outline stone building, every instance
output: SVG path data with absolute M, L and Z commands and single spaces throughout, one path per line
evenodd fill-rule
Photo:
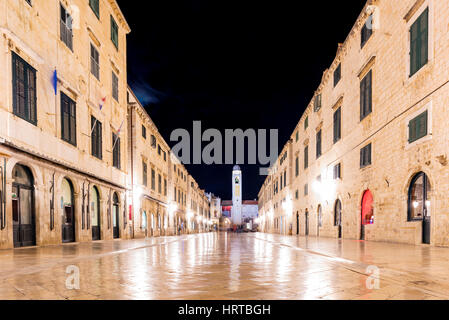
M 448 188 L 448 128 L 446 116 L 449 98 L 448 63 L 449 48 L 448 34 L 449 8 L 446 1 L 427 0 L 379 1 L 368 1 L 344 43 L 340 44 L 334 61 L 325 72 L 314 96 L 261 188 L 259 195 L 262 231 L 269 232 L 415 244 L 449 245 L 449 203 L 444 193 Z
M 170 148 L 160 134 L 156 126 L 148 114 L 135 96 L 131 89 L 128 89 L 128 125 L 129 139 L 128 143 L 129 165 L 130 171 L 128 183 L 132 190 L 132 218 L 134 234 L 136 238 L 166 235 L 171 235 L 175 233 L 173 225 L 173 217 L 170 219 L 169 213 L 174 204 L 170 197 L 169 190 L 170 179 L 169 174 L 171 167 Z
M 128 178 L 128 183 L 132 195 L 130 210 L 134 237 L 138 238 L 202 232 L 207 230 L 202 226 L 210 220 L 204 214 L 209 206 L 209 201 L 194 179 L 188 172 L 183 164 L 176 158 L 163 138 L 151 118 L 132 91 L 128 88 L 128 164 L 130 171 Z
M 126 36 L 130 29 L 115 1 L 68 1 L 1 0 L 0 5 L 0 124 L 1 201 L 0 220 L 0 248 L 8 248 L 35 245 L 43 245 L 130 237 L 125 212 L 127 163 L 126 154 L 127 138 L 126 121 Z
M 212 193 L 206 193 L 206 195 L 210 204 L 210 214 L 211 228 L 214 230 L 218 230 L 220 221 L 220 219 L 222 216 L 221 198 L 217 196 Z
M 126 37 L 130 29 L 115 0 L 0 0 L 0 69 L 0 114 L 0 249 L 37 245 L 41 246 L 62 243 L 150 236 L 171 235 L 177 233 L 174 215 L 177 210 L 186 211 L 187 171 L 179 164 L 172 170 L 173 157 L 169 148 L 158 132 L 156 127 L 127 86 Z M 172 193 L 173 186 L 182 191 L 183 201 Z M 175 178 L 182 169 L 183 181 L 177 182 Z M 146 141 L 142 136 L 144 126 L 148 132 Z M 144 163 L 146 163 L 147 177 L 143 180 Z

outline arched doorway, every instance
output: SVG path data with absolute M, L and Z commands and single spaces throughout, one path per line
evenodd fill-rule
M 113 238 L 116 239 L 120 238 L 120 226 L 119 221 L 120 217 L 119 206 L 120 208 L 119 198 L 117 194 L 118 193 L 114 193 L 113 198 Z
M 323 206 L 319 205 L 317 211 L 317 235 L 318 237 L 320 233 L 320 229 L 322 226 L 322 207 Z
M 146 238 L 147 236 L 148 238 L 147 225 L 147 215 L 146 211 L 142 211 L 141 218 L 141 227 L 144 232 Z
M 299 229 L 299 212 L 297 212 L 296 217 L 296 233 L 298 236 L 300 232 Z
M 100 208 L 100 199 L 99 192 L 96 186 L 93 186 L 91 192 L 91 205 L 90 203 L 91 209 L 91 220 L 92 236 L 92 240 L 94 241 L 99 240 L 101 239 Z
M 61 226 L 62 232 L 62 242 L 64 243 L 75 242 L 75 221 L 74 198 L 74 192 L 73 185 L 69 179 L 64 178 L 61 185 L 62 193 L 62 203 L 63 209 Z
M 17 164 L 14 168 L 12 174 L 13 179 L 12 188 L 12 205 L 13 227 L 13 237 L 14 247 L 23 247 L 36 245 L 36 230 L 34 196 L 34 179 L 30 169 L 24 165 Z
M 342 237 L 342 205 L 340 200 L 338 198 L 335 203 L 334 210 L 334 225 L 338 227 L 338 238 L 341 239 Z
M 305 236 L 308 236 L 309 234 L 309 213 L 307 208 L 305 211 Z
M 373 198 L 372 194 L 370 190 L 366 190 L 363 195 L 362 199 L 361 210 L 361 234 L 360 238 L 361 240 L 365 240 L 365 226 L 368 225 L 373 224 L 374 222 L 373 202 Z
M 431 229 L 430 228 L 431 224 L 431 220 L 430 201 L 429 195 L 431 188 L 428 177 L 425 173 L 421 172 L 414 176 L 411 182 L 408 195 L 408 221 L 422 221 L 422 242 L 425 244 L 430 244 Z

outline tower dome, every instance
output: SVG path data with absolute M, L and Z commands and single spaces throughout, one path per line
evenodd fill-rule
M 241 170 L 239 166 L 237 165 L 236 164 L 233 168 L 233 171 L 240 171 Z

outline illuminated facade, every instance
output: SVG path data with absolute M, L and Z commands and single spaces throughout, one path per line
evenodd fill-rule
M 115 0 L 84 1 L 72 0 L 0 0 L 0 136 L 0 249 L 125 238 L 166 235 L 191 231 L 177 227 L 187 209 L 187 171 L 182 167 L 183 178 L 176 180 L 177 175 L 172 168 L 170 149 L 160 136 L 154 124 L 127 87 L 127 56 L 126 37 L 130 29 Z M 203 215 L 209 209 L 204 193 L 199 193 Z M 173 184 L 182 192 L 183 198 L 174 199 Z M 141 129 L 146 126 L 149 140 L 143 141 Z M 152 143 L 152 135 L 156 136 L 156 148 Z M 145 168 L 147 172 L 146 182 L 142 179 Z M 176 210 L 181 212 L 175 220 Z
M 447 76 L 447 54 L 449 50 L 446 39 L 449 14 L 446 2 L 429 0 L 373 1 L 367 3 L 344 43 L 339 45 L 337 55 L 331 66 L 324 72 L 322 81 L 259 192 L 259 207 L 263 231 L 279 233 L 419 244 L 449 245 L 448 203 L 444 195 L 448 187 L 447 130 L 446 104 L 449 98 L 449 88 Z
M 0 248 L 6 248 L 130 237 L 126 212 L 127 140 L 126 119 L 126 36 L 130 30 L 115 1 L 102 1 L 96 6 L 90 6 L 88 1 L 42 1 L 2 0 L 0 4 L 0 131 L 0 194 Z

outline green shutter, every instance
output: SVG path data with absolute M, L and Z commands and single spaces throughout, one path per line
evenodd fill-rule
M 427 8 L 421 15 L 413 24 L 410 29 L 410 76 L 412 76 L 426 64 L 428 60 L 428 15 L 429 9 Z
M 113 17 L 112 16 L 110 17 L 111 21 L 111 39 L 117 49 L 118 49 L 118 26 Z
M 427 110 L 409 122 L 409 143 L 412 143 L 426 136 L 428 132 L 428 112 Z

